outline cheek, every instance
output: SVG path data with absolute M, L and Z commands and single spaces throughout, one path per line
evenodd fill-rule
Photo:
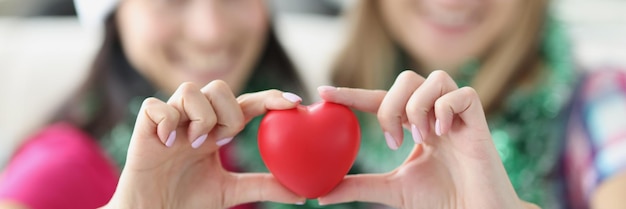
M 163 74 L 161 69 L 168 65 L 167 64 L 165 49 L 171 35 L 167 33 L 169 24 L 162 16 L 154 14 L 144 7 L 145 5 L 134 4 L 129 1 L 129 3 L 121 5 L 118 11 L 118 21 L 120 37 L 125 54 L 131 65 L 151 81 L 159 81 L 158 76 Z M 159 87 L 164 85 L 157 84 Z
M 379 11 L 382 21 L 383 26 L 387 29 L 391 36 L 397 39 L 406 34 L 410 33 L 411 30 L 419 30 L 418 25 L 410 24 L 413 19 L 415 19 L 414 14 L 411 13 L 410 6 L 412 6 L 412 1 L 392 0 L 394 1 L 380 1 L 378 5 L 374 4 L 373 7 L 380 7 Z
M 239 7 L 237 11 L 230 12 L 230 16 L 235 33 L 233 34 L 234 40 L 233 40 L 241 52 L 240 62 L 237 68 L 237 72 L 232 75 L 233 80 L 243 81 L 252 70 L 257 59 L 260 55 L 266 39 L 266 35 L 268 31 L 268 17 L 267 12 L 265 9 L 265 5 L 260 1 L 255 1 L 255 4 L 250 5 L 243 7 Z
M 130 58 L 132 62 L 141 62 L 147 59 L 156 58 L 153 56 L 161 51 L 159 49 L 163 48 L 168 41 L 168 35 L 166 31 L 167 24 L 161 21 L 159 17 L 155 17 L 151 14 L 147 13 L 143 13 L 139 10 L 133 10 L 138 11 L 129 16 L 123 16 L 120 20 L 120 33 L 125 50 Z
M 235 9 L 230 12 L 230 16 L 233 21 L 233 27 L 236 27 L 237 32 L 236 36 L 242 38 L 236 41 L 249 42 L 255 42 L 257 46 L 262 40 L 267 30 L 268 26 L 268 17 L 264 7 L 264 4 L 260 1 L 253 1 L 253 2 L 245 6 L 240 7 Z

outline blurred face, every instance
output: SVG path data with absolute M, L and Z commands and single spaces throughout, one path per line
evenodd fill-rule
M 456 68 L 469 58 L 477 57 L 482 53 L 502 35 L 506 32 L 507 28 L 511 24 L 511 20 L 518 15 L 519 5 L 525 0 L 394 0 L 386 1 L 378 1 L 383 22 L 393 39 L 407 51 L 413 59 L 429 69 L 451 69 Z
M 118 10 L 117 19 L 121 38 L 125 53 L 132 65 L 144 76 L 163 91 L 171 94 L 182 82 L 190 81 L 202 86 L 213 80 L 218 79 L 226 81 L 235 92 L 242 90 L 243 86 L 251 72 L 256 59 L 260 55 L 268 28 L 266 8 L 263 0 L 121 0 Z

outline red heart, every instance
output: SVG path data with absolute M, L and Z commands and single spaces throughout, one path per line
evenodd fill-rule
M 268 112 L 261 122 L 258 134 L 259 149 L 263 160 L 270 171 L 282 185 L 299 195 L 309 198 L 316 198 L 326 194 L 339 184 L 350 169 L 356 158 L 360 143 L 360 131 L 358 121 L 353 112 L 345 106 L 338 104 L 326 102 L 322 102 L 306 106 L 299 106 L 293 109 L 285 110 L 276 110 Z

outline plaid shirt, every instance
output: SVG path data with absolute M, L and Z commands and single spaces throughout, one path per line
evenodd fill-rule
M 605 180 L 626 171 L 626 69 L 620 69 L 607 67 L 593 71 L 585 77 L 579 87 L 577 97 L 573 104 L 571 117 L 568 125 L 567 142 L 564 155 L 564 161 L 569 208 L 588 208 L 591 196 L 596 188 Z

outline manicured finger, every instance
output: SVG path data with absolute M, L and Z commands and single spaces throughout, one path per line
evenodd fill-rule
M 476 91 L 470 87 L 464 87 L 448 93 L 436 100 L 435 105 L 435 113 L 439 126 L 438 125 L 440 134 L 445 134 L 449 132 L 454 120 L 455 115 L 458 115 L 465 125 L 476 130 L 481 130 L 488 133 L 488 128 L 483 108 L 481 104 L 480 99 Z
M 140 134 L 145 135 L 156 134 L 162 143 L 168 147 L 172 146 L 176 138 L 176 129 L 178 126 L 180 116 L 178 111 L 169 105 L 168 105 L 162 101 L 155 98 L 147 98 L 142 105 L 135 126 L 135 132 L 132 134 Z
M 213 108 L 205 96 L 196 85 L 190 82 L 188 82 L 180 85 L 167 103 L 178 110 L 181 116 L 179 125 L 188 125 L 188 130 L 187 135 L 193 148 L 198 148 L 207 140 L 208 134 L 213 128 L 217 122 L 217 118 Z
M 393 186 L 392 185 L 391 175 L 387 174 L 360 174 L 358 175 L 352 175 L 346 176 L 342 182 L 332 191 L 328 194 L 322 197 L 318 198 L 320 205 L 326 205 L 358 201 L 361 202 L 367 202 L 383 204 L 398 208 L 400 207 L 401 191 Z
M 399 75 L 387 94 L 386 95 L 381 104 L 377 114 L 380 124 L 384 132 L 387 143 L 390 148 L 394 150 L 398 148 L 401 144 L 403 139 L 403 122 L 407 120 L 406 115 L 406 106 L 414 91 L 420 87 L 424 81 L 424 78 L 412 71 L 406 70 Z
M 201 89 L 201 91 L 209 102 L 215 112 L 217 119 L 216 125 L 214 127 L 210 132 L 212 137 L 211 140 L 218 140 L 214 142 L 219 146 L 222 146 L 230 142 L 234 136 L 244 128 L 245 124 L 243 113 L 238 104 L 229 86 L 224 81 L 216 80 L 211 82 Z
M 264 201 L 269 201 L 290 204 L 303 204 L 306 199 L 291 192 L 280 184 L 271 174 L 264 174 L 254 173 L 245 174 L 231 173 L 232 179 L 231 177 L 227 185 L 233 185 L 227 187 L 224 196 L 224 203 L 225 207 L 229 207 L 245 203 Z
M 259 92 L 251 93 L 247 93 L 242 95 L 237 98 L 237 101 L 243 113 L 246 123 L 255 117 L 261 115 L 265 113 L 269 110 L 281 110 L 294 108 L 303 100 L 295 94 L 288 92 L 284 92 L 277 90 L 267 90 Z
M 345 105 L 351 108 L 362 111 L 370 113 L 377 113 L 381 103 L 383 100 L 387 92 L 382 90 L 370 90 L 351 88 L 340 87 L 326 86 L 321 86 L 317 89 L 321 98 L 326 101 L 340 104 Z
M 434 122 L 434 113 L 433 111 L 435 102 L 438 98 L 451 91 L 458 89 L 457 85 L 445 71 L 438 70 L 431 73 L 421 86 L 412 94 L 406 105 L 406 111 L 408 119 L 411 124 L 411 128 L 412 134 L 417 143 L 428 137 L 431 132 L 431 118 Z

